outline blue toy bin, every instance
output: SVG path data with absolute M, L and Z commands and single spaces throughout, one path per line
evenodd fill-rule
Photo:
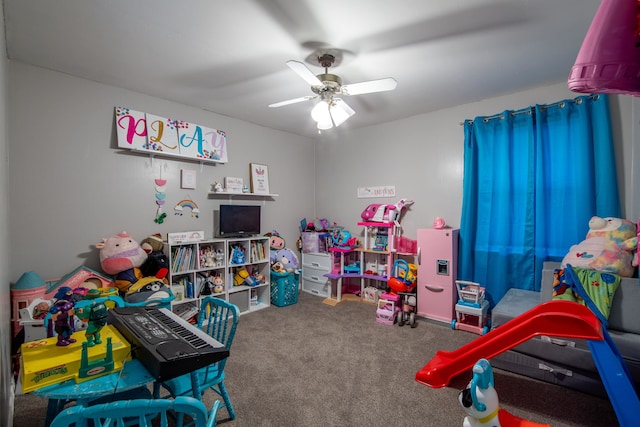
M 296 304 L 298 300 L 299 280 L 300 275 L 297 270 L 291 272 L 281 273 L 273 271 L 270 272 L 270 286 L 271 304 L 281 307 Z

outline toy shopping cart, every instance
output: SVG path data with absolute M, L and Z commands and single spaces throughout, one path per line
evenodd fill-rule
M 459 298 L 455 307 L 456 315 L 456 319 L 453 319 L 451 325 L 452 329 L 464 330 L 482 335 L 488 332 L 490 322 L 488 317 L 489 303 L 485 298 L 485 288 L 480 286 L 479 283 L 467 281 L 455 280 Z

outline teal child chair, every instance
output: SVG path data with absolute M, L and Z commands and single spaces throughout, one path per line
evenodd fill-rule
M 211 427 L 216 425 L 216 417 L 220 402 L 216 401 L 208 414 L 204 404 L 199 400 L 189 397 L 179 397 L 174 400 L 160 399 L 144 399 L 121 401 L 86 407 L 78 405 L 70 407 L 58 414 L 52 423 L 50 427 L 60 427 L 90 425 L 97 427 L 133 425 L 144 427 L 158 426 L 165 427 L 169 425 L 168 418 L 172 418 L 172 425 L 180 426 L 191 425 L 198 427 Z
M 223 359 L 204 368 L 160 383 L 155 383 L 153 394 L 155 398 L 161 398 L 161 389 L 165 389 L 168 393 L 165 397 L 192 396 L 201 400 L 205 392 L 209 387 L 224 400 L 219 406 L 226 407 L 231 420 L 235 419 L 235 414 L 224 381 L 225 376 L 224 369 L 227 359 Z M 222 299 L 209 296 L 202 301 L 197 323 L 199 328 L 230 350 L 240 316 L 238 307 Z

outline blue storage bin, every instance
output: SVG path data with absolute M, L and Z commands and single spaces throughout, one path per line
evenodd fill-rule
M 271 304 L 281 307 L 296 304 L 298 300 L 299 284 L 299 279 L 300 275 L 298 271 L 282 273 L 271 271 L 270 274 L 270 288 Z

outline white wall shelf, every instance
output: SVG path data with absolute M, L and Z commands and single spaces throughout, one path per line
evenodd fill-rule
M 245 193 L 239 193 L 217 192 L 208 192 L 209 196 L 216 197 L 242 198 L 274 198 L 280 196 L 277 194 L 267 194 Z
M 220 160 L 193 157 L 176 154 L 168 153 L 157 151 L 146 150 L 140 149 L 135 149 L 123 149 L 123 153 L 134 153 L 146 156 L 148 156 L 153 160 L 154 157 L 158 157 L 163 158 L 200 163 L 201 165 L 206 164 L 223 164 L 227 163 Z

